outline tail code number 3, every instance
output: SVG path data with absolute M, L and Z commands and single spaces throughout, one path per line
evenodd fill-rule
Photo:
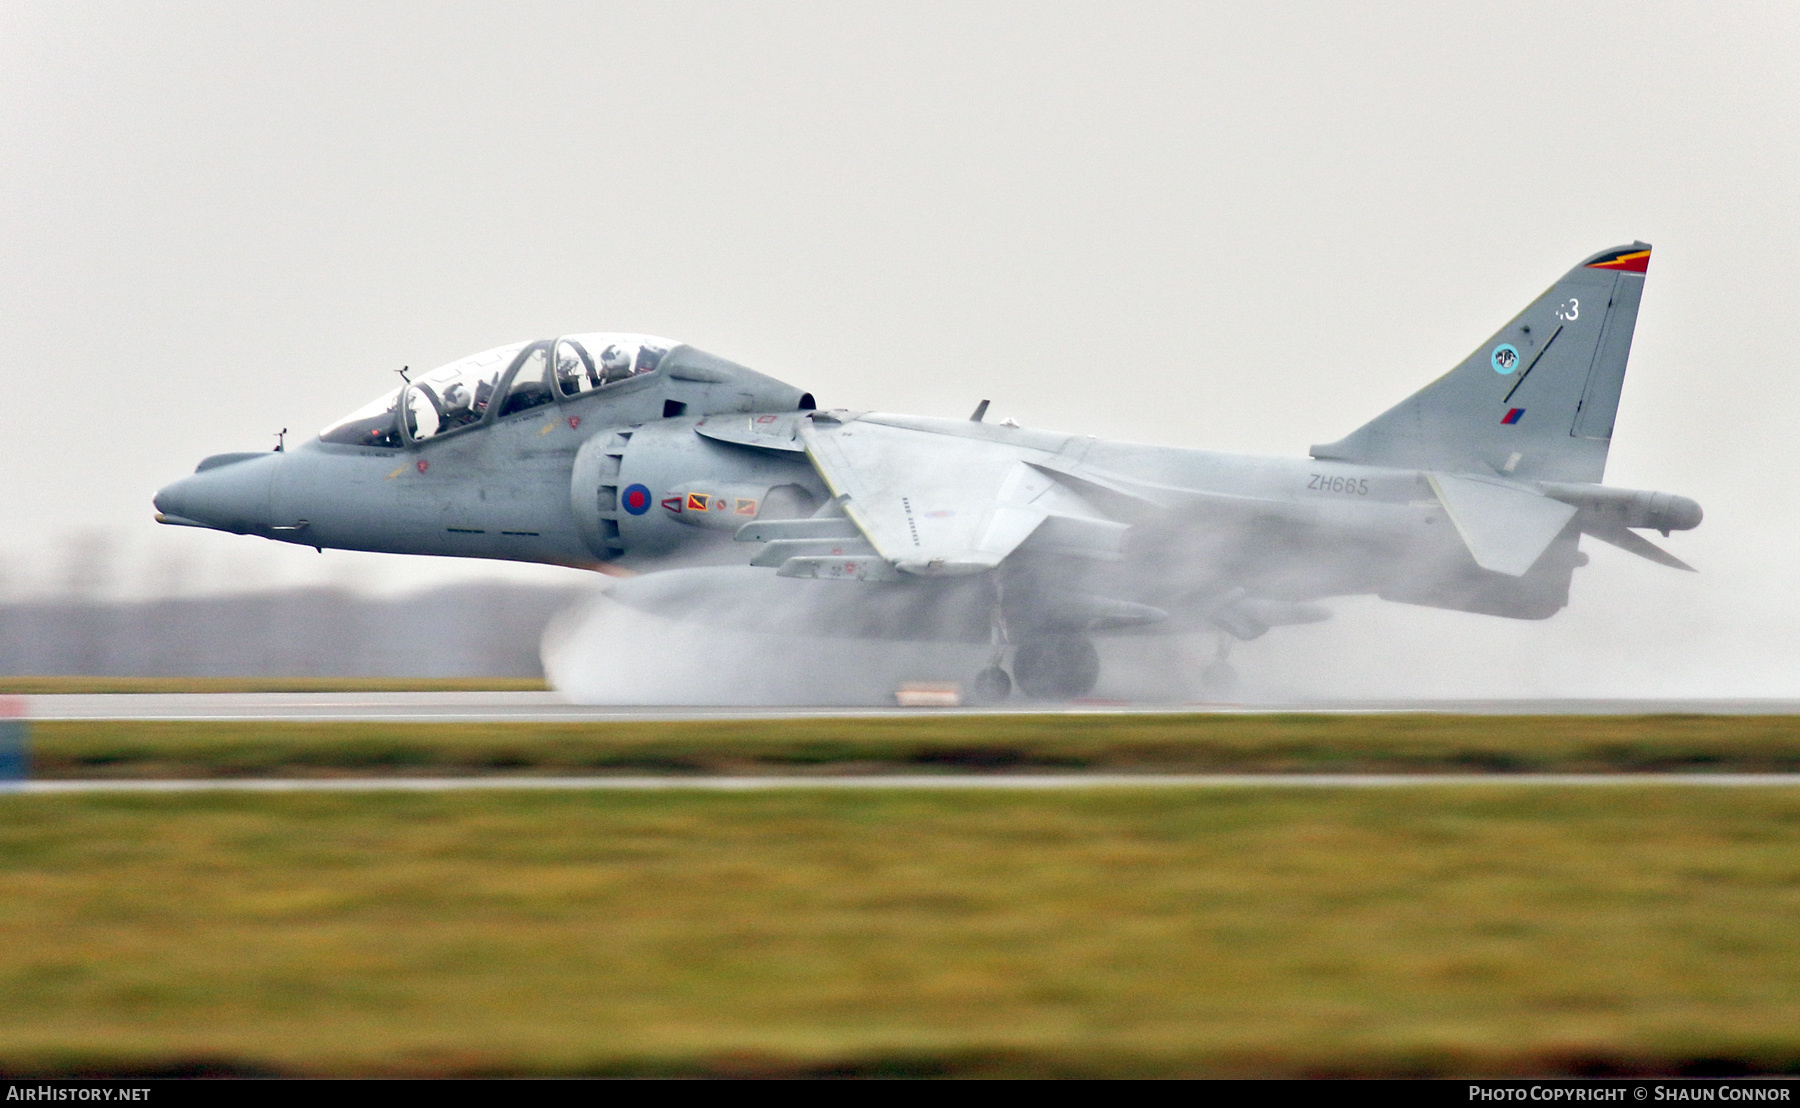
M 1567 321 L 1574 321 L 1579 318 L 1580 304 L 1578 299 L 1572 298 L 1560 304 L 1555 313 L 1557 318 Z

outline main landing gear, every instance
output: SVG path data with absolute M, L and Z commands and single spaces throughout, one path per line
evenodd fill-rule
M 990 664 L 975 675 L 972 682 L 972 691 L 974 699 L 981 703 L 996 703 L 1006 700 L 1011 694 L 1013 682 L 1007 671 L 998 664 Z
M 987 665 L 974 676 L 971 685 L 972 698 L 981 703 L 997 703 L 1009 698 L 1016 682 L 1019 691 L 1031 699 L 1054 700 L 1081 697 L 1091 691 L 1097 682 L 1100 665 L 1097 649 L 1086 637 L 1070 634 L 1036 634 L 1015 645 L 1010 675 L 1002 663 L 1013 640 L 1006 621 L 1003 600 L 1003 582 L 995 578 L 991 617 L 991 651 Z
M 989 703 L 1002 701 L 1010 695 L 1015 681 L 1020 692 L 1031 699 L 1054 700 L 1075 698 L 1089 693 L 1097 682 L 1100 666 L 1098 652 L 1088 639 L 1077 636 L 1057 636 L 1030 639 L 1020 644 L 1014 652 L 1011 675 L 994 659 L 974 677 L 972 691 L 978 700 Z

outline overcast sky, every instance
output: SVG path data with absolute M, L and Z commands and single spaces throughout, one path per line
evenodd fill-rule
M 1179 445 L 1290 455 L 1341 436 L 1446 369 L 1588 252 L 1640 238 L 1656 245 L 1607 481 L 1695 496 L 1709 513 L 1702 529 L 1668 543 L 1705 572 L 1682 576 L 1602 547 L 1578 580 L 1576 607 L 1550 624 L 1468 632 L 1535 655 L 1542 644 L 1627 638 L 1661 654 L 1621 666 L 1666 674 L 1699 636 L 1720 673 L 1800 692 L 1796 538 L 1796 306 L 1800 304 L 1800 10 L 1790 4 L 879 4 L 33 3 L 0 3 L 0 316 L 9 400 L 0 445 L 0 569 L 11 596 L 59 587 L 84 533 L 112 536 L 117 591 L 206 590 L 325 579 L 377 590 L 495 571 L 491 565 L 313 551 L 153 525 L 150 495 L 208 453 L 269 447 L 282 426 L 306 435 L 393 385 L 395 368 L 432 366 L 503 342 L 585 330 L 641 330 L 686 341 L 812 390 L 824 405 L 962 416 L 980 399 L 1028 424 Z M 1345 612 L 1353 628 L 1478 628 L 1502 621 L 1384 612 L 1357 600 Z

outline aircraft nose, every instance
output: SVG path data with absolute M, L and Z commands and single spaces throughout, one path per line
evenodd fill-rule
M 176 481 L 158 491 L 153 500 L 160 522 L 216 529 L 241 534 L 266 532 L 270 524 L 273 477 L 282 455 L 275 453 L 213 456 L 203 461 L 194 474 Z

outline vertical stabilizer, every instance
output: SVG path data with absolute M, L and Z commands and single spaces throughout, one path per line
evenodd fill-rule
M 1575 267 L 1453 370 L 1340 441 L 1312 447 L 1312 456 L 1370 464 L 1545 480 L 1597 482 L 1602 479 L 1651 249 L 1639 242 L 1600 252 Z

